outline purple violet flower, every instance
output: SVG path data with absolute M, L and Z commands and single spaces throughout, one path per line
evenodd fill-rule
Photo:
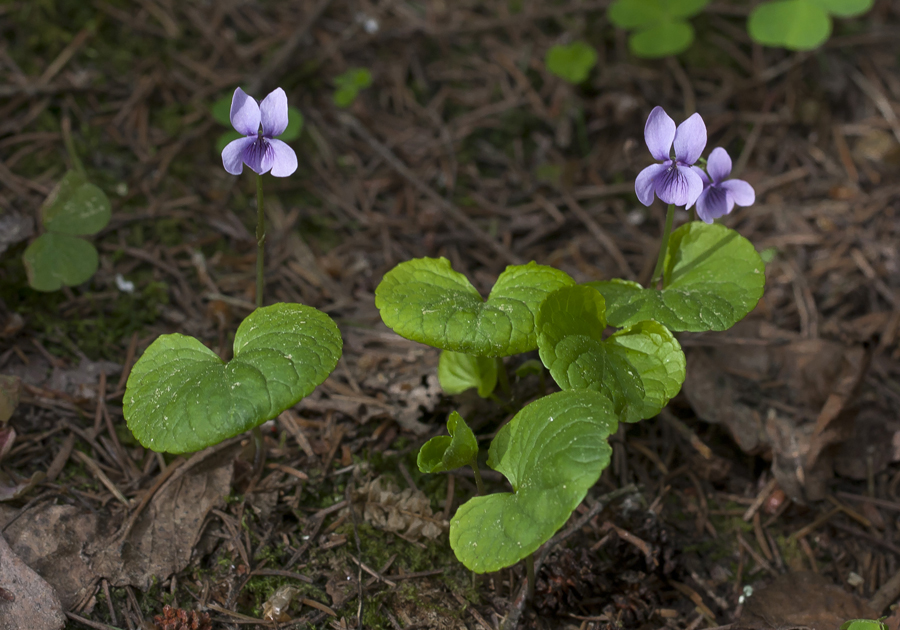
M 730 213 L 735 205 L 744 206 L 752 205 L 755 201 L 755 192 L 748 182 L 737 179 L 725 179 L 732 171 L 732 160 L 725 149 L 718 147 L 711 152 L 707 162 L 707 169 L 709 176 L 698 167 L 692 167 L 697 174 L 703 179 L 704 189 L 696 200 L 698 217 L 710 225 L 715 219 Z
M 707 136 L 705 124 L 699 114 L 695 113 L 676 128 L 674 121 L 666 114 L 662 107 L 658 106 L 651 111 L 645 126 L 645 140 L 651 154 L 662 163 L 651 165 L 641 171 L 635 182 L 635 190 L 639 200 L 644 206 L 650 206 L 655 193 L 663 202 L 677 206 L 688 207 L 692 206 L 703 191 L 703 180 L 691 167 L 699 158 L 706 144 Z M 670 153 L 674 141 L 675 159 L 671 158 Z
M 231 123 L 238 132 L 247 136 L 233 141 L 226 146 L 222 153 L 223 164 L 226 171 L 234 175 L 242 174 L 243 163 L 260 175 L 270 171 L 274 177 L 286 177 L 294 173 L 298 166 L 297 155 L 287 144 L 274 138 L 285 131 L 288 124 L 287 96 L 282 88 L 273 90 L 260 104 L 238 87 L 234 93 L 230 114 Z

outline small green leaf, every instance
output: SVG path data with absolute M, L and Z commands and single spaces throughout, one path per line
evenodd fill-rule
M 150 345 L 132 370 L 127 382 L 124 400 L 124 414 L 129 428 L 143 446 L 159 452 L 182 453 L 196 451 L 248 430 L 276 416 L 312 392 L 333 370 L 341 354 L 342 343 L 338 328 L 328 316 L 311 307 L 297 304 L 276 304 L 254 310 L 239 326 L 235 336 L 233 360 L 226 363 L 196 339 L 179 334 L 162 335 Z
M 360 90 L 364 89 L 370 86 L 372 82 L 372 76 L 370 71 L 365 68 L 352 68 L 334 78 L 335 91 L 333 98 L 336 105 L 340 107 L 347 107 L 353 103 L 357 96 Z
M 739 321 L 753 309 L 763 294 L 765 280 L 764 263 L 751 243 L 734 231 L 721 225 L 696 221 L 684 225 L 672 233 L 664 267 L 664 290 L 646 289 L 633 282 L 618 280 L 585 283 L 601 292 L 606 300 L 606 317 L 613 326 L 622 327 L 653 319 L 674 331 L 693 331 L 726 330 Z
M 478 388 L 478 395 L 485 399 L 494 391 L 497 381 L 497 368 L 496 359 L 472 356 L 465 354 L 446 350 L 441 352 L 438 368 L 438 376 L 440 384 L 445 393 L 452 395 L 459 394 L 471 388 Z
M 90 279 L 97 270 L 99 265 L 98 252 L 92 244 L 81 238 L 63 233 L 47 232 L 36 239 L 27 247 L 22 257 L 30 286 L 35 290 L 47 292 L 59 290 L 63 286 L 76 286 Z
M 288 106 L 288 117 L 289 121 L 287 126 L 282 134 L 277 138 L 285 142 L 290 142 L 298 138 L 302 131 L 304 124 L 304 118 L 302 113 L 296 106 Z
M 625 29 L 634 29 L 654 24 L 665 17 L 664 0 L 617 0 L 608 7 L 608 17 L 615 26 Z
M 661 22 L 649 28 L 640 30 L 632 34 L 629 38 L 629 47 L 632 53 L 639 57 L 646 58 L 659 58 L 678 54 L 688 49 L 692 43 L 694 38 L 693 28 L 689 23 L 679 20 Z
M 832 15 L 843 18 L 854 17 L 862 14 L 870 10 L 874 4 L 874 0 L 814 0 L 814 2 Z
M 564 272 L 532 262 L 525 265 L 509 266 L 499 277 L 486 302 L 463 275 L 454 271 L 447 259 L 422 258 L 401 263 L 385 275 L 375 292 L 377 307 L 385 324 L 401 336 L 438 348 L 483 357 L 501 357 L 537 349 L 534 319 L 540 304 L 547 294 L 561 287 L 574 285 L 574 281 Z
M 498 434 L 492 443 L 488 463 L 507 477 L 514 491 L 473 498 L 459 508 L 450 525 L 450 543 L 457 557 L 467 568 L 478 573 L 494 571 L 510 566 L 535 551 L 564 524 L 609 463 L 611 451 L 606 438 L 618 428 L 611 402 L 604 395 L 589 390 L 559 392 L 542 398 L 524 407 Z
M 541 359 L 562 390 L 590 389 L 602 392 L 613 402 L 615 411 L 624 422 L 634 422 L 655 416 L 679 390 L 685 375 L 685 358 L 676 339 L 664 326 L 652 321 L 642 322 L 619 332 L 604 341 L 603 334 L 606 326 L 603 296 L 591 287 L 581 285 L 560 289 L 549 295 L 542 304 L 537 318 L 538 340 Z
M 846 621 L 840 626 L 840 630 L 887 630 L 888 628 L 887 624 L 883 623 L 884 616 L 878 620 L 856 619 Z
M 214 120 L 224 126 L 231 126 L 230 113 L 233 97 L 233 92 L 222 96 L 213 103 L 210 108 L 210 112 Z
M 77 171 L 71 170 L 60 181 L 48 197 L 41 209 L 43 225 L 49 231 L 78 236 L 94 234 L 107 225 L 111 217 L 111 205 L 107 196 L 99 187 L 90 183 Z
M 596 64 L 598 56 L 597 52 L 593 47 L 582 41 L 574 41 L 567 45 L 555 45 L 548 50 L 545 61 L 548 70 L 553 74 L 573 84 L 579 84 L 587 79 L 591 70 Z
M 810 50 L 821 46 L 831 34 L 832 22 L 826 10 L 813 0 L 778 0 L 759 5 L 752 11 L 748 19 L 748 31 L 752 38 L 763 45 L 787 48 L 793 50 Z
M 220 134 L 216 141 L 216 147 L 217 153 L 221 153 L 228 144 L 233 141 L 244 137 L 242 133 L 232 130 L 231 131 L 227 131 Z
M 446 425 L 451 436 L 439 436 L 431 439 L 422 446 L 418 454 L 417 463 L 419 470 L 424 473 L 443 472 L 470 465 L 475 461 L 478 453 L 478 443 L 473 433 L 459 413 L 452 411 Z

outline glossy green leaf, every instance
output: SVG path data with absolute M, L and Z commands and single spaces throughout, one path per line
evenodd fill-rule
M 817 4 L 833 16 L 845 18 L 861 15 L 871 9 L 874 5 L 874 0 L 812 0 Z
M 499 277 L 486 302 L 463 274 L 454 271 L 447 259 L 422 258 L 401 263 L 385 275 L 375 292 L 377 307 L 385 324 L 401 336 L 438 348 L 483 357 L 501 357 L 537 349 L 534 319 L 541 302 L 551 292 L 561 287 L 574 285 L 574 281 L 564 272 L 532 262 L 525 265 L 509 266 Z
M 541 359 L 562 390 L 590 389 L 599 391 L 613 401 L 615 411 L 624 422 L 634 422 L 655 416 L 680 389 L 685 375 L 685 359 L 677 340 L 664 326 L 652 321 L 641 322 L 604 340 L 603 334 L 606 327 L 603 296 L 591 287 L 581 285 L 560 289 L 553 293 L 542 303 L 537 319 L 538 341 Z
M 598 56 L 596 49 L 582 41 L 575 41 L 565 45 L 554 45 L 548 50 L 545 60 L 546 67 L 553 74 L 573 84 L 579 84 L 587 79 L 591 70 L 596 64 Z
M 196 339 L 179 334 L 162 335 L 150 345 L 132 370 L 127 382 L 124 400 L 124 413 L 129 429 L 144 446 L 159 452 L 179 453 L 196 451 L 248 430 L 276 416 L 312 392 L 333 370 L 341 354 L 342 344 L 338 328 L 328 316 L 311 307 L 297 304 L 276 304 L 255 310 L 239 326 L 235 336 L 233 359 L 226 363 Z
M 494 571 L 510 566 L 535 551 L 561 528 L 609 463 L 611 450 L 606 438 L 617 429 L 617 420 L 611 402 L 600 393 L 589 390 L 559 392 L 542 398 L 524 407 L 498 434 L 491 445 L 488 464 L 506 476 L 514 491 L 472 498 L 459 508 L 450 525 L 450 543 L 457 557 L 467 568 L 478 573 Z
M 90 279 L 97 270 L 99 265 L 98 252 L 92 244 L 81 238 L 63 233 L 47 232 L 36 239 L 28 246 L 22 256 L 29 284 L 35 290 L 48 292 L 57 290 L 64 286 L 76 286 Z
M 885 617 L 883 617 L 877 620 L 859 619 L 848 620 L 840 626 L 840 630 L 888 630 L 888 625 L 882 622 Z
M 751 243 L 734 231 L 721 225 L 694 221 L 679 228 L 672 233 L 664 267 L 663 290 L 645 289 L 636 283 L 620 280 L 585 283 L 602 293 L 606 301 L 606 317 L 610 324 L 622 328 L 651 318 L 673 331 L 703 331 L 728 329 L 750 312 L 762 296 L 765 282 L 764 263 Z
M 477 388 L 479 396 L 486 399 L 494 391 L 497 381 L 497 366 L 496 359 L 473 356 L 445 350 L 440 354 L 438 369 L 438 376 L 440 384 L 445 393 L 452 395 L 459 394 L 471 388 Z
M 443 472 L 470 465 L 475 461 L 478 453 L 478 442 L 463 418 L 454 410 L 450 415 L 447 424 L 448 431 L 451 436 L 438 436 L 427 441 L 420 449 L 417 460 L 418 469 L 424 473 Z
M 748 19 L 748 32 L 756 42 L 769 46 L 783 47 L 793 50 L 810 50 L 821 46 L 831 34 L 832 22 L 826 10 L 814 0 L 777 0 L 758 5 L 751 13 Z
M 49 231 L 76 236 L 94 234 L 107 225 L 111 217 L 111 204 L 105 193 L 97 186 L 87 181 L 83 175 L 71 169 L 60 181 L 48 197 L 41 209 L 43 225 Z
M 678 54 L 688 49 L 694 40 L 694 29 L 689 23 L 679 20 L 661 22 L 649 28 L 640 30 L 629 36 L 629 47 L 632 53 L 639 57 L 646 58 L 659 58 Z

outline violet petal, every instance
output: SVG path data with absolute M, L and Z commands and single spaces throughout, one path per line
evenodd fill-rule
M 668 166 L 665 164 L 652 164 L 640 172 L 635 181 L 635 192 L 640 202 L 644 205 L 649 207 L 653 202 L 656 185 L 655 179 L 667 170 Z
M 731 172 L 732 168 L 732 161 L 726 150 L 718 146 L 711 152 L 707 162 L 707 169 L 711 178 L 714 183 L 719 183 L 726 179 Z
M 656 105 L 651 112 L 645 125 L 645 141 L 652 156 L 656 159 L 662 161 L 669 160 L 672 143 L 676 135 L 676 130 L 674 121 L 666 114 L 662 107 Z
M 715 219 L 730 213 L 734 206 L 734 201 L 729 193 L 718 186 L 714 185 L 705 189 L 697 199 L 697 215 L 706 223 L 711 224 Z
M 695 165 L 690 167 L 692 171 L 696 173 L 701 179 L 703 181 L 704 187 L 711 185 L 712 182 L 706 172 L 701 168 Z
M 735 179 L 723 181 L 719 186 L 727 191 L 736 204 L 742 206 L 751 206 L 755 201 L 755 192 L 750 184 L 743 180 Z
M 699 114 L 695 113 L 679 125 L 674 136 L 675 155 L 678 161 L 687 165 L 692 165 L 697 161 L 706 145 L 707 139 L 707 133 L 705 123 Z
M 243 160 L 246 165 L 258 174 L 263 174 L 269 171 L 272 167 L 274 159 L 269 140 L 264 137 L 253 138 L 253 142 L 245 147 L 243 155 Z
M 256 142 L 256 137 L 251 136 L 237 139 L 229 143 L 222 151 L 223 166 L 227 172 L 233 175 L 240 175 L 242 172 L 245 152 L 249 146 Z
M 234 92 L 230 114 L 230 119 L 233 126 L 236 130 L 246 136 L 256 136 L 259 130 L 260 122 L 260 112 L 259 107 L 255 100 L 238 87 Z
M 289 176 L 295 172 L 298 166 L 298 162 L 296 154 L 293 149 L 281 140 L 273 139 L 268 140 L 273 157 L 273 161 L 271 169 L 271 175 L 278 177 L 285 177 Z
M 699 175 L 692 171 L 690 167 L 678 165 L 673 168 L 668 168 L 655 179 L 655 188 L 657 196 L 664 202 L 677 206 L 688 207 L 692 205 L 703 191 L 703 182 Z
M 288 117 L 287 98 L 283 88 L 276 88 L 264 99 L 260 105 L 260 113 L 263 135 L 270 138 L 277 136 L 284 132 L 288 124 Z

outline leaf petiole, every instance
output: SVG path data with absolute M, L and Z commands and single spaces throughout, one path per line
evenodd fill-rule
M 658 259 L 649 283 L 647 288 L 653 288 L 657 283 L 662 274 L 665 259 L 667 251 L 674 218 L 674 211 L 675 207 L 673 204 L 669 204 L 667 211 L 664 230 L 662 237 Z
M 480 472 L 477 461 L 477 454 L 472 460 L 470 464 L 473 470 L 477 488 L 478 494 L 480 496 L 484 496 L 486 492 Z

